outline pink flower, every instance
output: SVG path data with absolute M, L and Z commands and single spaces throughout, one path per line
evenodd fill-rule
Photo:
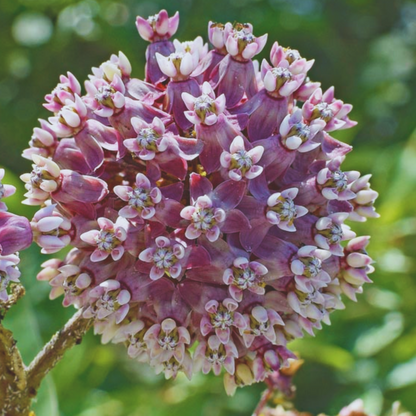
M 127 350 L 129 357 L 136 359 L 140 362 L 150 362 L 149 351 L 146 341 L 144 340 L 144 336 L 147 331 L 147 329 L 144 322 L 140 320 L 134 320 L 126 325 L 120 327 L 115 334 L 113 339 L 113 343 L 128 343 L 128 348 Z
M 361 237 L 357 237 L 349 241 L 344 251 L 344 256 L 342 260 L 342 272 L 340 278 L 340 285 L 343 292 L 350 298 L 356 301 L 356 293 L 362 293 L 362 285 L 365 283 L 372 283 L 368 276 L 368 274 L 374 273 L 374 268 L 372 265 L 373 261 L 367 253 L 366 248 L 369 243 L 370 237 L 366 236 Z
M 71 72 L 67 72 L 67 76 L 63 75 L 60 76 L 60 82 L 51 93 L 45 96 L 45 100 L 48 102 L 44 104 L 45 108 L 54 113 L 58 113 L 65 104 L 67 100 L 71 101 L 75 101 L 75 95 L 81 96 L 81 86 L 77 79 Z
M 356 195 L 351 189 L 351 183 L 359 177 L 359 172 L 355 171 L 344 172 L 339 169 L 339 167 L 343 160 L 343 158 L 338 158 L 331 161 L 327 164 L 327 167 L 319 171 L 317 177 L 317 182 L 320 186 L 322 195 L 329 200 L 341 200 L 339 201 L 354 199 Z
M 290 69 L 289 61 L 283 60 L 274 68 L 268 64 L 266 60 L 263 60 L 261 70 L 264 86 L 268 92 L 281 97 L 287 97 L 294 93 L 302 84 L 305 78 L 305 75 L 301 73 L 297 74 L 293 74 Z
M 202 94 L 197 98 L 186 92 L 182 93 L 182 98 L 188 110 L 185 113 L 186 118 L 193 124 L 204 124 L 209 126 L 218 122 L 218 115 L 223 114 L 225 107 L 225 96 L 221 95 L 216 98 L 212 88 L 208 82 L 204 82 L 202 86 Z
M 100 230 L 93 230 L 86 232 L 81 235 L 81 239 L 87 243 L 97 247 L 91 255 L 91 261 L 96 262 L 105 260 L 110 255 L 115 262 L 123 256 L 125 250 L 122 243 L 127 239 L 127 221 L 120 216 L 115 223 L 108 219 L 103 217 L 97 219 Z
M 93 81 L 98 78 L 106 81 L 112 84 L 116 75 L 120 79 L 125 80 L 129 79 L 132 69 L 130 62 L 124 53 L 120 51 L 118 56 L 114 54 L 112 54 L 109 60 L 101 64 L 99 68 L 92 67 L 93 76 L 90 76 L 90 80 Z
M 236 181 L 240 181 L 244 177 L 248 179 L 253 179 L 257 177 L 262 173 L 263 169 L 261 166 L 256 165 L 262 157 L 264 150 L 263 146 L 257 146 L 246 152 L 242 137 L 238 136 L 235 137 L 230 146 L 230 153 L 226 151 L 223 152 L 220 159 L 222 167 L 227 169 L 229 178 Z
M 193 362 L 189 352 L 187 351 L 182 362 L 180 362 L 173 356 L 169 361 L 159 362 L 155 362 L 154 366 L 156 374 L 164 372 L 166 380 L 171 378 L 175 379 L 179 372 L 184 372 L 187 378 L 191 381 L 192 376 Z
M 150 42 L 154 42 L 162 40 L 168 39 L 173 36 L 176 32 L 179 24 L 179 14 L 177 11 L 174 16 L 169 18 L 166 10 L 162 10 L 157 14 L 150 16 L 147 20 L 137 15 L 136 22 L 136 26 L 141 37 L 145 40 Z
M 208 374 L 212 370 L 216 376 L 220 375 L 223 366 L 229 374 L 233 375 L 235 371 L 235 359 L 238 358 L 238 352 L 234 343 L 230 340 L 225 346 L 216 335 L 211 335 L 206 342 L 201 342 L 196 349 L 194 357 L 194 371 L 201 370 L 204 374 Z
M 52 157 L 55 151 L 57 144 L 56 135 L 52 129 L 50 124 L 46 120 L 38 119 L 42 127 L 35 127 L 30 141 L 29 142 L 30 147 L 22 152 L 22 157 L 32 161 L 32 155 L 35 154 L 45 157 L 45 158 Z
M 173 42 L 174 47 L 177 52 L 189 52 L 192 54 L 197 53 L 200 61 L 207 55 L 208 51 L 208 44 L 203 42 L 203 37 L 199 36 L 192 41 L 179 42 L 176 38 Z
M 249 60 L 262 51 L 267 41 L 267 34 L 263 35 L 259 37 L 255 37 L 252 32 L 253 28 L 251 24 L 242 24 L 236 23 L 226 39 L 225 46 L 229 54 L 236 59 L 243 60 Z
M 58 268 L 59 274 L 50 280 L 50 283 L 53 288 L 50 295 L 51 300 L 63 294 L 65 295 L 63 302 L 64 307 L 73 304 L 80 308 L 83 304 L 87 302 L 86 296 L 89 294 L 85 291 L 92 285 L 92 279 L 88 272 L 82 271 L 80 267 L 71 264 L 67 264 Z
M 194 205 L 186 207 L 180 213 L 181 217 L 192 222 L 188 226 L 185 234 L 187 238 L 191 240 L 196 239 L 203 234 L 205 234 L 209 241 L 215 242 L 220 237 L 220 225 L 225 221 L 226 215 L 225 211 L 223 209 L 214 207 L 211 198 L 206 195 L 197 198 Z
M 196 68 L 199 62 L 199 54 L 197 50 L 193 52 L 179 50 L 172 53 L 166 57 L 160 54 L 161 53 L 156 53 L 156 58 L 161 71 L 168 77 L 172 78 L 174 80 L 183 80 L 187 79 Z
M 240 329 L 240 333 L 242 336 L 246 347 L 249 348 L 256 337 L 264 336 L 269 341 L 273 343 L 276 341 L 276 335 L 274 327 L 276 325 L 284 326 L 284 322 L 278 313 L 272 309 L 267 309 L 262 306 L 258 305 L 252 308 L 250 314 L 245 314 L 244 317 L 246 323 L 246 327 L 244 329 Z
M 96 78 L 90 81 L 86 81 L 85 85 L 88 95 L 85 100 L 86 102 L 94 112 L 96 114 L 101 117 L 110 117 L 114 114 L 118 113 L 125 106 L 125 99 L 124 95 L 126 91 L 123 82 L 118 74 L 116 72 L 112 78 L 111 84 L 100 78 Z
M 162 197 L 161 191 L 156 187 L 152 187 L 149 180 L 145 175 L 138 173 L 136 176 L 135 187 L 117 185 L 113 190 L 116 195 L 124 201 L 129 203 L 119 211 L 119 216 L 126 218 L 134 218 L 138 216 L 146 220 L 154 217 L 156 211 L 155 206 L 161 201 Z
M 244 290 L 248 290 L 253 293 L 261 295 L 265 294 L 265 284 L 262 280 L 262 276 L 266 275 L 268 271 L 267 268 L 260 263 L 255 261 L 250 262 L 244 257 L 238 257 L 233 262 L 233 267 L 225 270 L 223 277 L 224 283 L 229 286 L 229 292 L 233 299 L 240 303 L 243 298 L 243 294 Z
M 348 119 L 348 113 L 352 110 L 352 106 L 349 104 L 345 104 L 340 100 L 335 100 L 334 95 L 334 88 L 330 87 L 324 94 L 321 88 L 316 89 L 308 100 L 304 104 L 302 110 L 304 118 L 312 124 L 318 119 L 323 120 L 326 124 L 324 129 L 328 132 L 336 130 L 349 128 L 355 126 L 357 123 Z
M 50 159 L 45 158 L 33 153 L 32 158 L 34 162 L 32 174 L 24 174 L 20 176 L 21 180 L 25 182 L 25 188 L 29 191 L 24 195 L 28 198 L 23 203 L 30 205 L 39 205 L 43 204 L 45 200 L 49 199 L 50 193 L 56 191 L 60 184 L 60 175 L 61 171 L 58 165 Z
M 227 52 L 225 47 L 228 37 L 233 30 L 233 26 L 229 22 L 225 24 L 217 23 L 210 21 L 208 25 L 208 37 L 210 42 L 214 47 L 217 50 L 221 52 Z
M 348 218 L 349 214 L 340 212 L 328 215 L 327 217 L 321 217 L 315 225 L 316 233 L 314 239 L 318 247 L 330 251 L 333 255 L 342 256 L 343 254 L 343 248 L 340 243 L 345 240 L 349 240 L 355 237 L 355 233 L 351 231 L 350 227 L 343 223 Z
M 52 204 L 41 209 L 35 214 L 33 219 L 30 224 L 32 228 L 34 241 L 42 248 L 41 252 L 45 254 L 51 254 L 59 251 L 71 242 L 71 221 L 67 218 L 58 210 L 56 205 Z
M 304 293 L 311 293 L 316 290 L 326 286 L 332 280 L 328 274 L 322 267 L 322 262 L 330 257 L 331 253 L 327 251 L 319 249 L 313 246 L 304 246 L 299 249 L 296 257 L 291 261 L 291 269 L 295 276 L 295 281 L 297 289 Z
M 222 344 L 226 344 L 230 341 L 231 333 L 231 327 L 233 326 L 243 330 L 246 328 L 246 323 L 243 316 L 235 310 L 238 308 L 238 303 L 230 298 L 226 298 L 220 303 L 215 300 L 211 300 L 205 305 L 205 309 L 208 314 L 203 316 L 200 325 L 201 333 L 204 337 L 214 330 L 216 335 Z
M 353 205 L 354 209 L 349 215 L 349 219 L 355 221 L 363 222 L 367 220 L 367 218 L 378 218 L 379 214 L 375 210 L 374 203 L 378 196 L 378 192 L 371 189 L 369 181 L 372 175 L 365 175 L 358 178 L 351 184 L 351 191 L 355 193 L 355 198 L 348 201 Z
M 91 301 L 91 306 L 85 310 L 84 315 L 85 318 L 90 318 L 95 317 L 99 320 L 103 320 L 113 315 L 117 324 L 123 320 L 129 311 L 129 302 L 131 298 L 129 291 L 121 288 L 120 282 L 113 280 L 107 280 L 90 291 L 89 294 Z
M 159 118 L 155 117 L 151 125 L 138 118 L 131 119 L 134 130 L 137 134 L 136 139 L 125 139 L 124 144 L 129 151 L 137 155 L 141 160 L 153 160 L 157 152 L 164 152 L 168 147 L 169 142 L 165 135 L 165 127 L 163 123 Z
M 173 356 L 179 364 L 182 364 L 186 356 L 185 351 L 186 347 L 191 341 L 190 335 L 187 329 L 183 326 L 179 326 L 171 317 L 163 320 L 160 324 L 156 324 L 149 328 L 143 339 L 147 342 L 150 353 L 151 361 L 160 363 L 169 362 Z
M 87 116 L 87 108 L 85 104 L 79 96 L 76 93 L 73 101 L 68 99 L 64 102 L 64 106 L 62 106 L 57 115 L 48 119 L 52 126 L 52 129 L 58 137 L 62 138 L 67 137 L 71 137 L 82 129 Z
M 181 244 L 162 236 L 155 238 L 156 247 L 151 247 L 146 249 L 139 254 L 139 259 L 145 262 L 153 263 L 150 273 L 150 278 L 153 280 L 157 280 L 166 275 L 174 279 L 178 278 L 182 270 L 182 266 L 180 262 L 185 257 L 185 247 Z
M 317 133 L 326 125 L 321 119 L 310 126 L 303 121 L 301 109 L 295 107 L 292 113 L 287 115 L 281 123 L 279 131 L 282 137 L 283 144 L 290 150 L 297 150 L 301 153 L 308 152 L 318 147 L 321 144 L 313 141 L 313 140 Z
M 289 64 L 288 68 L 292 74 L 306 74 L 310 70 L 313 65 L 315 60 L 308 61 L 304 58 L 302 58 L 298 50 L 293 49 L 289 48 L 284 48 L 277 43 L 279 42 L 275 42 L 272 47 L 270 53 L 270 59 L 272 63 L 277 68 L 281 63 L 285 61 Z
M 295 199 L 298 193 L 298 188 L 290 188 L 279 193 L 275 193 L 270 196 L 267 201 L 268 208 L 266 216 L 268 221 L 272 224 L 277 225 L 277 227 L 285 231 L 296 232 L 296 228 L 294 225 L 294 220 L 307 214 L 308 210 L 302 206 L 295 205 L 293 200 Z

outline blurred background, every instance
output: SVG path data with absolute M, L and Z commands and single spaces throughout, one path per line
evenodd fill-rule
M 373 174 L 372 186 L 381 193 L 376 205 L 381 219 L 353 225 L 359 235 L 372 234 L 370 253 L 377 262 L 372 285 L 367 285 L 357 304 L 346 300 L 347 310 L 332 314 L 332 325 L 316 335 L 296 342 L 292 347 L 307 361 L 295 378 L 297 389 L 296 405 L 299 410 L 333 414 L 358 396 L 364 399 L 367 410 L 378 414 L 386 411 L 394 400 L 400 400 L 407 410 L 416 411 L 416 281 L 415 277 L 416 213 L 416 25 L 416 3 L 411 1 L 353 0 L 174 0 L 143 1 L 139 0 L 102 1 L 93 0 L 0 0 L 0 164 L 8 170 L 7 179 L 18 186 L 19 192 L 8 204 L 11 211 L 31 216 L 35 210 L 20 205 L 23 191 L 18 175 L 30 170 L 30 162 L 20 157 L 40 116 L 46 118 L 49 114 L 42 106 L 43 96 L 54 88 L 60 74 L 70 70 L 81 80 L 85 80 L 91 69 L 122 49 L 133 65 L 133 77 L 143 77 L 146 44 L 138 35 L 134 25 L 135 15 L 147 16 L 165 8 L 171 13 L 180 10 L 181 22 L 176 37 L 183 41 L 202 35 L 207 41 L 207 21 L 251 21 L 256 35 L 269 34 L 267 52 L 274 41 L 299 50 L 303 56 L 317 61 L 310 72 L 312 80 L 321 81 L 324 90 L 334 84 L 337 97 L 354 105 L 351 118 L 360 122 L 355 129 L 335 132 L 335 137 L 353 145 L 354 149 L 343 166 Z M 226 398 L 220 378 L 197 376 L 190 383 L 182 376 L 172 383 L 154 375 L 152 370 L 129 359 L 123 347 L 101 345 L 99 339 L 90 333 L 80 345 L 70 352 L 43 384 L 35 408 L 38 416 L 191 416 L 223 416 L 250 415 L 264 387 L 260 385 L 239 389 L 233 398 Z M 40 256 L 38 247 L 33 247 L 23 256 L 23 282 L 29 293 L 8 317 L 6 325 L 13 328 L 25 360 L 29 361 L 50 337 L 73 313 L 73 309 L 63 309 L 60 300 L 48 301 L 49 285 L 34 279 L 45 256 Z M 259 58 L 268 57 L 265 51 Z

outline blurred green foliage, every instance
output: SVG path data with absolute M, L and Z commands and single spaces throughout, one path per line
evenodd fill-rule
M 109 1 L 87 0 L 0 0 L 0 163 L 8 169 L 8 176 L 19 188 L 18 196 L 13 197 L 11 210 L 29 216 L 35 211 L 18 203 L 24 191 L 16 176 L 30 169 L 30 163 L 20 157 L 38 117 L 47 117 L 49 113 L 41 107 L 43 96 L 55 86 L 60 74 L 70 70 L 81 80 L 112 53 L 122 50 L 132 62 L 134 76 L 143 77 L 145 42 L 138 37 L 134 24 L 135 15 L 149 16 L 164 7 L 171 13 L 177 10 L 181 12 L 181 25 L 176 37 L 185 40 L 206 34 L 207 21 L 251 21 L 256 34 L 269 33 L 269 47 L 275 39 L 282 45 L 299 49 L 304 57 L 317 59 L 310 76 L 322 82 L 324 89 L 335 84 L 337 97 L 354 105 L 352 117 L 360 122 L 357 128 L 336 132 L 334 136 L 353 145 L 355 149 L 346 161 L 346 168 L 373 174 L 373 187 L 381 193 L 377 206 L 382 218 L 353 226 L 359 234 L 372 234 L 370 252 L 377 262 L 373 285 L 368 285 L 356 304 L 348 301 L 346 310 L 333 314 L 332 325 L 311 338 L 298 341 L 293 346 L 307 361 L 295 380 L 298 388 L 296 403 L 299 410 L 334 413 L 356 397 L 363 397 L 369 412 L 384 412 L 394 400 L 400 400 L 407 409 L 416 411 L 416 282 L 415 278 L 416 214 L 416 98 L 416 2 L 392 0 L 211 0 L 144 1 L 140 0 Z M 250 415 L 259 397 L 262 385 L 240 389 L 233 398 L 226 398 L 219 378 L 196 376 L 190 383 L 182 377 L 172 383 L 153 375 L 153 370 L 129 360 L 123 347 L 103 345 L 90 333 L 80 346 L 71 351 L 43 384 L 36 405 L 37 414 L 41 416 L 131 416 L 188 415 L 215 416 Z M 42 259 L 36 246 L 22 255 L 23 282 L 29 293 L 8 318 L 6 324 L 14 329 L 25 360 L 30 360 L 46 340 L 69 318 L 73 311 L 61 307 L 60 300 L 48 301 L 48 285 L 34 280 Z

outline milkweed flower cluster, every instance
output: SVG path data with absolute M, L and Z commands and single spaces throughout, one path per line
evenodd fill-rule
M 348 117 L 352 107 L 335 98 L 333 88 L 324 91 L 307 76 L 314 61 L 303 58 L 298 51 L 273 43 L 269 59 L 258 65 L 252 59 L 265 49 L 267 35 L 257 36 L 251 24 L 209 23 L 207 35 L 213 47 L 211 51 L 200 36 L 191 42 L 170 41 L 178 28 L 179 14 L 169 17 L 165 10 L 147 19 L 138 16 L 136 24 L 141 37 L 150 43 L 146 55 L 146 80 L 133 79 L 131 64 L 121 52 L 93 70 L 85 84 L 86 95 L 82 95 L 80 82 L 69 72 L 46 98 L 45 108 L 52 113 L 48 120 L 41 120 L 22 156 L 33 161 L 33 172 L 21 176 L 27 190 L 25 204 L 40 206 L 31 223 L 34 241 L 47 253 L 54 253 L 68 246 L 73 247 L 64 259 L 47 260 L 37 278 L 51 284 L 51 299 L 63 295 L 63 305 L 84 309 L 84 317 L 94 319 L 95 332 L 102 335 L 102 341 L 126 344 L 128 356 L 155 367 L 155 371 L 174 378 L 180 371 L 190 378 L 195 371 L 223 373 L 227 392 L 232 394 L 236 387 L 263 380 L 271 372 L 286 366 L 293 355 L 286 344 L 329 323 L 330 312 L 343 308 L 342 294 L 354 300 L 373 269 L 366 248 L 369 237 L 357 237 L 345 221 L 376 217 L 373 203 L 378 194 L 369 187 L 369 176 L 340 168 L 351 147 L 333 138 L 329 133 L 355 125 Z M 0 271 L 15 266 L 14 244 L 0 258 Z M 2 187 L 2 196 L 8 196 L 12 188 Z

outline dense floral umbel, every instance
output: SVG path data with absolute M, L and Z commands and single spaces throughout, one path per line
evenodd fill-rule
M 210 23 L 208 36 L 213 48 L 210 52 L 201 37 L 189 42 L 170 41 L 178 28 L 179 14 L 169 17 L 165 10 L 147 19 L 138 16 L 136 23 L 140 36 L 151 43 L 147 51 L 146 81 L 133 78 L 130 62 L 121 52 L 93 70 L 85 84 L 85 96 L 73 74 L 68 73 L 46 98 L 45 107 L 53 113 L 36 128 L 24 156 L 33 160 L 33 172 L 22 176 L 27 188 L 26 203 L 40 208 L 31 223 L 35 240 L 44 253 L 54 253 L 67 246 L 73 246 L 64 260 L 48 260 L 38 278 L 51 283 L 51 299 L 64 294 L 63 304 L 85 309 L 85 317 L 95 319 L 95 332 L 102 335 L 103 342 L 125 343 L 128 355 L 173 378 L 181 371 L 190 379 L 194 371 L 224 373 L 227 392 L 232 393 L 236 387 L 263 380 L 271 372 L 286 366 L 293 355 L 286 347 L 288 342 L 329 324 L 329 313 L 343 308 L 342 293 L 354 300 L 373 269 L 366 248 L 369 237 L 357 237 L 345 221 L 377 216 L 373 204 L 378 194 L 369 187 L 369 175 L 362 176 L 356 171 L 343 171 L 341 165 L 351 147 L 332 138 L 329 132 L 354 126 L 348 116 L 352 107 L 335 98 L 333 87 L 324 92 L 306 76 L 314 61 L 303 58 L 298 51 L 274 43 L 268 60 L 259 65 L 251 60 L 266 47 L 267 35 L 255 36 L 251 24 Z M 14 248 L 0 259 L 1 282 L 16 280 Z M 9 247 L 14 241 L 5 219 L 0 231 L 0 244 Z M 0 197 L 7 197 L 14 189 L 0 185 Z M 0 221 L 8 215 L 0 205 Z

